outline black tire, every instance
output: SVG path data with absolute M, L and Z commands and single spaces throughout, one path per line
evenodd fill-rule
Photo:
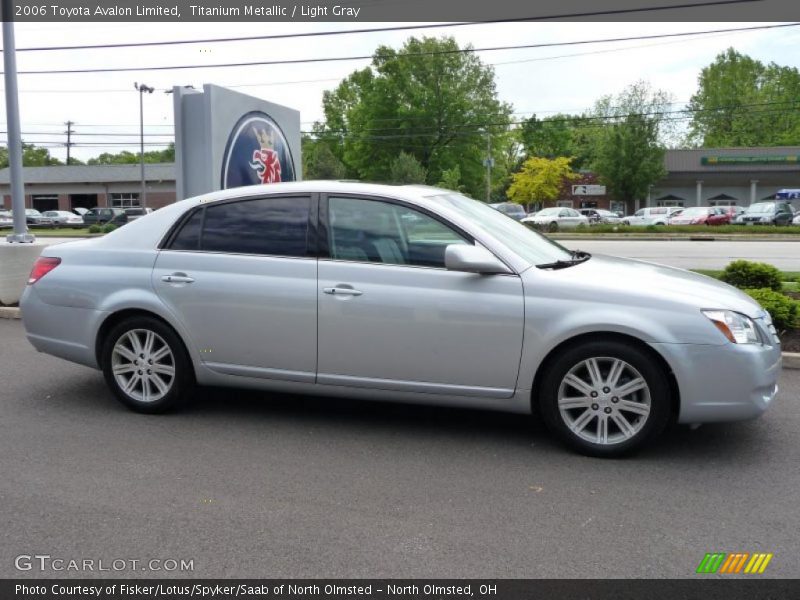
M 669 381 L 661 365 L 649 352 L 633 344 L 614 340 L 610 341 L 592 341 L 567 348 L 548 363 L 546 373 L 539 388 L 538 402 L 540 413 L 549 430 L 568 446 L 582 454 L 595 457 L 616 457 L 626 455 L 638 450 L 661 434 L 669 422 L 671 413 Z M 645 417 L 623 411 L 624 421 L 634 420 L 633 429 L 639 428 L 631 437 L 627 437 L 614 419 L 619 418 L 617 410 L 626 411 L 617 400 L 612 405 L 613 397 L 602 395 L 597 399 L 597 403 L 585 408 L 587 414 L 591 414 L 586 424 L 596 423 L 594 432 L 599 435 L 601 418 L 606 421 L 605 431 L 610 443 L 596 443 L 588 440 L 571 430 L 559 407 L 559 392 L 563 380 L 574 368 L 591 358 L 600 358 L 600 364 L 607 364 L 612 358 L 624 361 L 645 380 L 649 394 L 649 414 Z M 584 415 L 582 406 L 566 410 L 567 418 L 574 418 L 573 427 Z M 618 437 L 619 441 L 611 441 L 611 431 Z M 641 401 L 645 392 L 634 392 Z M 613 411 L 613 416 L 603 416 Z M 593 432 L 582 430 L 587 435 Z M 608 379 L 609 371 L 603 375 Z M 570 389 L 570 385 L 565 383 L 566 389 Z M 622 398 L 631 398 L 630 394 Z
M 548 227 L 548 231 L 552 233 L 553 232 L 557 232 L 559 228 L 558 223 L 554 222 L 551 222 Z
M 175 409 L 188 402 L 195 387 L 195 380 L 191 361 L 182 341 L 172 328 L 155 318 L 143 315 L 128 318 L 115 325 L 108 333 L 103 341 L 100 360 L 106 382 L 120 402 L 135 412 L 151 414 L 162 413 Z M 166 393 L 154 400 L 145 401 L 137 396 L 147 397 L 155 389 L 155 396 L 160 395 L 155 383 L 150 383 L 151 379 L 144 381 L 141 376 L 129 393 L 123 389 L 114 372 L 114 361 L 123 362 L 129 360 L 118 353 L 115 358 L 115 345 L 132 332 L 141 341 L 142 332 L 151 332 L 156 334 L 154 347 L 160 349 L 164 346 L 168 347 L 171 354 L 165 358 L 163 364 L 151 365 L 137 356 L 136 361 L 142 361 L 143 370 L 136 371 L 138 374 L 149 373 L 148 365 L 155 369 L 172 367 L 174 372 L 171 378 Z M 169 378 L 157 373 L 146 377 L 157 377 L 162 384 Z M 131 379 L 135 378 L 137 374 L 131 373 Z M 124 368 L 128 365 L 118 365 Z M 131 339 L 127 338 L 123 343 Z

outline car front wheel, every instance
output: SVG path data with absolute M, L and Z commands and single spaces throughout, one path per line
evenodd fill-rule
M 145 413 L 161 413 L 175 408 L 187 401 L 194 387 L 194 377 L 189 357 L 178 335 L 167 325 L 151 317 L 139 316 L 126 319 L 113 327 L 106 337 L 102 348 L 101 359 L 103 372 L 107 383 L 119 401 L 134 411 Z
M 661 433 L 669 421 L 670 413 L 669 382 L 661 366 L 651 357 L 632 345 L 615 341 L 604 342 L 596 341 L 572 347 L 558 355 L 549 367 L 541 386 L 539 400 L 541 413 L 549 429 L 568 445 L 586 455 L 601 457 L 619 456 L 637 450 Z
M 557 232 L 559 228 L 558 223 L 554 222 L 551 222 L 548 227 L 548 231 L 551 232 Z

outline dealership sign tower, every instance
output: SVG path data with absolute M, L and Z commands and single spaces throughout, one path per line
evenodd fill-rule
M 176 195 L 178 200 L 217 190 L 257 184 L 301 180 L 300 112 L 296 110 L 207 83 L 202 91 L 187 87 L 174 87 L 176 187 Z

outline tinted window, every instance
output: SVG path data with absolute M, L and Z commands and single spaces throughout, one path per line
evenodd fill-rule
M 202 209 L 196 211 L 183 225 L 171 243 L 170 248 L 174 250 L 199 250 L 200 233 L 204 211 Z
M 442 223 L 425 214 L 404 206 L 379 201 L 347 198 L 329 198 L 329 232 L 330 254 L 333 259 L 444 268 L 444 253 L 447 245 L 468 243 L 464 238 Z
M 303 257 L 307 255 L 307 234 L 310 205 L 310 199 L 306 197 L 293 197 L 291 198 L 273 198 L 242 201 L 206 206 L 201 242 L 201 249 L 205 251 Z

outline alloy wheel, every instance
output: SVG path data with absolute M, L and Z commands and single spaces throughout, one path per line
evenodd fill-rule
M 615 445 L 629 440 L 640 432 L 648 420 L 651 410 L 651 396 L 648 383 L 638 370 L 626 361 L 612 357 L 593 357 L 581 361 L 572 367 L 563 378 L 558 389 L 558 410 L 563 422 L 574 435 L 588 442 L 600 445 Z
M 112 350 L 111 363 L 113 376 L 121 391 L 133 400 L 145 403 L 156 402 L 168 394 L 174 383 L 176 374 L 175 358 L 169 345 L 159 334 L 147 329 L 131 329 L 119 337 Z

